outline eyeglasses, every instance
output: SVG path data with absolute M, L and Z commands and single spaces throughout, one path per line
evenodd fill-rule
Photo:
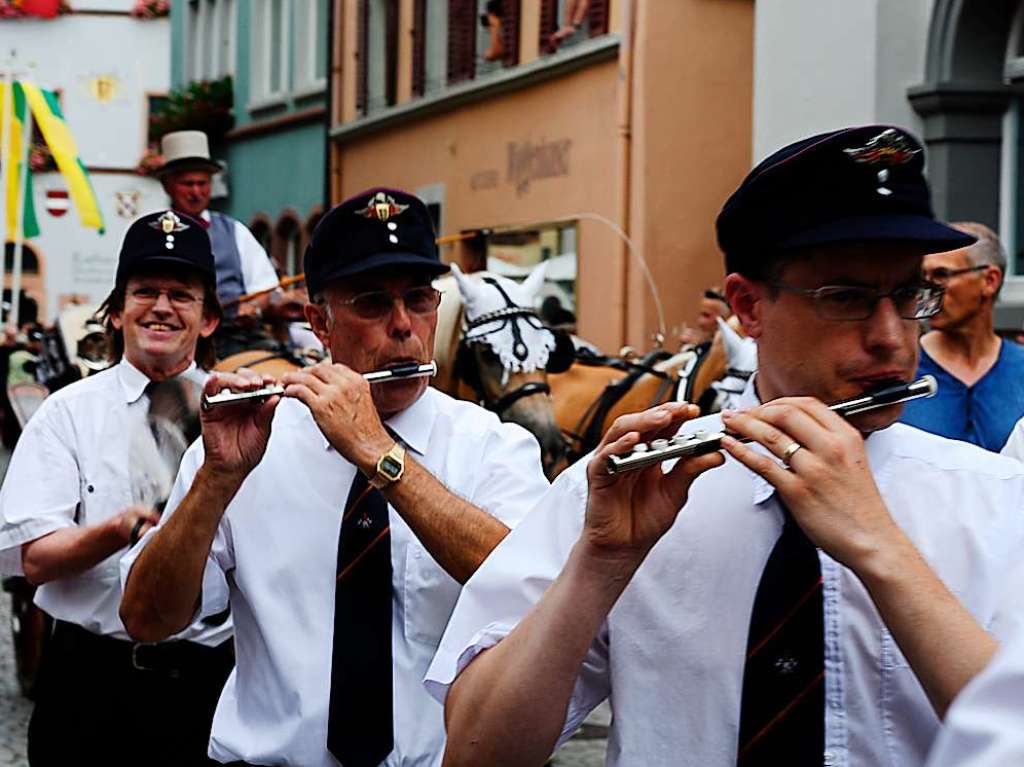
M 197 296 L 184 289 L 160 289 L 153 287 L 139 287 L 129 292 L 129 297 L 138 304 L 143 305 L 155 304 L 159 299 L 161 295 L 166 295 L 171 305 L 176 308 L 181 309 L 191 308 L 195 303 L 202 300 L 202 296 Z
M 360 294 L 338 302 L 349 307 L 355 315 L 362 319 L 379 320 L 389 315 L 392 311 L 395 298 L 400 298 L 407 312 L 418 315 L 428 315 L 436 311 L 442 295 L 430 285 L 412 287 L 397 296 L 388 291 L 373 291 Z
M 886 294 L 866 287 L 850 286 L 825 286 L 815 289 L 805 289 L 773 281 L 772 286 L 785 291 L 810 297 L 817 313 L 822 319 L 843 321 L 867 319 L 872 316 L 880 300 L 889 297 L 893 302 L 899 316 L 904 319 L 925 319 L 933 316 L 941 310 L 944 288 L 936 284 L 923 284 L 898 287 Z
M 925 269 L 922 273 L 925 280 L 942 286 L 946 285 L 951 278 L 963 274 L 986 270 L 989 265 L 981 265 L 977 266 L 955 269 L 950 269 L 943 267 L 939 267 L 929 270 Z

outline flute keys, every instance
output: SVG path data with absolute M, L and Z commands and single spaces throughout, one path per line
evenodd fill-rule
M 662 438 L 653 440 L 650 445 L 651 449 L 656 451 L 663 450 L 669 447 L 670 441 L 667 439 Z
M 633 453 L 645 453 L 649 451 L 649 446 L 645 443 L 638 443 L 633 449 Z

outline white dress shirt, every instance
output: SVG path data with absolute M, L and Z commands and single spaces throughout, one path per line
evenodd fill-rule
M 244 288 L 247 293 L 251 293 L 278 287 L 279 279 L 268 255 L 247 226 L 236 219 L 232 219 L 234 226 L 234 239 L 240 258 Z M 205 210 L 199 216 L 208 224 L 211 220 L 210 210 Z
M 125 359 L 111 368 L 60 389 L 46 398 L 27 424 L 11 460 L 0 494 L 0 573 L 22 575 L 21 546 L 60 529 L 76 525 L 90 526 L 105 522 L 132 505 L 154 500 L 138 496 L 147 483 L 139 481 L 140 453 L 147 440 L 136 439 L 139 434 L 152 440 L 146 420 L 149 399 L 143 395 L 149 379 Z M 81 574 L 48 582 L 37 589 L 34 602 L 54 618 L 74 623 L 94 633 L 129 640 L 118 615 L 121 593 L 118 564 L 123 551 L 118 551 Z M 218 627 L 197 627 L 187 638 L 213 647 L 231 636 L 230 622 Z M 193 364 L 182 376 L 201 385 L 207 375 Z
M 986 669 L 967 685 L 951 707 L 928 761 L 928 767 L 1005 767 L 1024 764 L 1024 631 L 1018 630 L 1005 643 Z M 1016 602 L 1019 594 L 1024 593 L 1024 566 L 1017 568 L 1015 575 L 1007 580 L 1006 594 L 1011 601 Z
M 1014 426 L 1006 443 L 1001 450 L 1000 453 L 1024 462 L 1024 419 L 1020 419 Z
M 752 605 L 763 568 L 780 532 L 783 518 L 772 486 L 732 459 L 695 480 L 686 507 L 641 565 L 593 641 L 574 690 L 562 736 L 565 740 L 600 701 L 610 696 L 613 713 L 608 749 L 609 767 L 692 764 L 711 767 L 735 765 L 744 662 Z M 1006 629 L 997 611 L 998 585 L 1024 543 L 1024 466 L 973 446 L 896 424 L 867 438 L 866 451 L 875 479 L 891 513 L 941 578 L 984 626 L 1000 634 Z M 826 697 L 826 766 L 921 765 L 940 725 L 929 701 L 856 575 L 822 553 L 824 586 Z M 556 578 L 582 530 L 587 497 L 586 458 L 562 474 L 542 501 L 500 545 L 466 585 L 425 681 L 431 693 L 442 700 L 457 673 L 477 654 L 505 637 Z M 721 426 L 716 416 L 686 424 L 686 431 Z M 750 385 L 743 405 L 757 404 Z
M 343 510 L 356 469 L 330 446 L 303 403 L 287 398 L 278 405 L 265 457 L 243 484 L 224 515 L 205 569 L 201 611 L 204 616 L 221 610 L 230 602 L 235 624 L 237 665 L 226 685 L 213 722 L 210 755 L 217 760 L 311 767 L 337 765 L 326 747 L 330 687 L 337 556 Z M 518 426 L 500 422 L 492 413 L 429 388 L 413 405 L 387 422 L 401 439 L 412 457 L 458 495 L 512 527 L 548 488 L 535 438 Z M 393 571 L 394 750 L 384 764 L 394 767 L 432 767 L 441 763 L 444 740 L 442 708 L 423 691 L 422 680 L 460 591 L 460 585 L 437 564 L 397 512 L 389 506 Z M 198 443 L 187 451 L 168 509 L 179 503 L 204 459 Z M 149 535 L 121 563 L 125 578 L 137 552 L 149 541 Z

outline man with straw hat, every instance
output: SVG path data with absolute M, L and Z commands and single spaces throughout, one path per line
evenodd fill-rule
M 233 309 L 231 304 L 244 294 L 275 288 L 278 284 L 278 277 L 265 251 L 245 225 L 225 214 L 209 210 L 212 176 L 223 170 L 221 164 L 211 159 L 207 135 L 200 131 L 188 130 L 169 133 L 161 139 L 161 150 L 166 162 L 156 174 L 168 195 L 175 210 L 197 220 L 206 230 L 212 243 L 217 275 L 217 294 L 229 317 L 251 315 L 265 307 L 256 302 L 246 302 Z

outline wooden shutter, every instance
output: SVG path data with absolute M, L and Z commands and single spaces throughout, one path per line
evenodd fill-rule
M 558 4 L 557 0 L 541 0 L 539 26 L 539 43 L 538 50 L 542 53 L 552 53 L 554 52 L 550 46 L 549 41 L 550 37 L 557 31 L 559 22 L 558 15 Z
M 426 6 L 427 0 L 414 0 L 413 12 L 412 73 L 412 92 L 414 96 L 421 96 L 425 94 L 426 78 Z
M 397 103 L 397 68 L 398 46 L 398 0 L 388 0 L 385 4 L 385 99 L 387 105 L 391 106 Z
M 475 74 L 476 36 L 476 26 L 479 22 L 475 0 L 449 0 L 448 37 L 448 83 L 455 83 L 473 78 Z
M 588 29 L 589 37 L 594 37 L 607 34 L 609 29 L 609 8 L 610 0 L 590 0 L 590 5 L 588 11 Z
M 513 67 L 519 64 L 520 18 L 521 0 L 504 0 L 501 31 L 504 54 L 502 61 L 505 67 Z
M 368 49 L 369 43 L 369 15 L 370 11 L 369 0 L 361 0 L 358 6 L 356 68 L 357 66 L 356 103 L 357 113 L 363 115 L 367 114 L 368 108 L 368 62 L 370 53 Z

